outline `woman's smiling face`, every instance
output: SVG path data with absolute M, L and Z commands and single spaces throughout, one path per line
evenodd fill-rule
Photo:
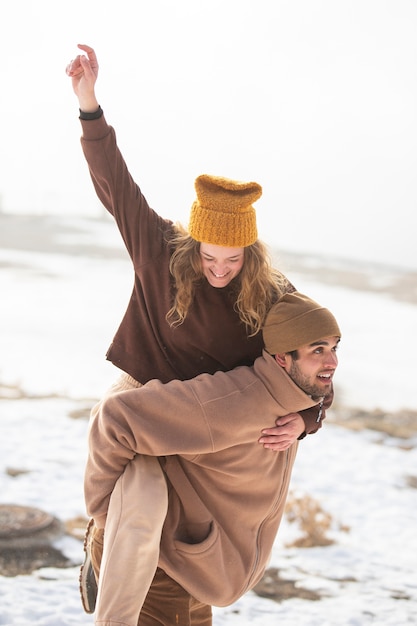
M 211 286 L 219 288 L 227 286 L 239 273 L 242 268 L 244 261 L 244 247 L 226 247 L 205 243 L 200 243 L 200 254 L 203 273 Z

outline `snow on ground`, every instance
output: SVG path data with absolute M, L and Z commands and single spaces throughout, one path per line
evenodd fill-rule
M 125 259 L 0 249 L 0 290 L 2 294 L 0 336 L 0 383 L 7 386 L 0 401 L 0 470 L 2 474 L 0 502 L 37 506 L 64 520 L 84 514 L 82 480 L 86 450 L 87 420 L 70 418 L 71 412 L 88 407 L 105 391 L 118 374 L 114 367 L 105 361 L 104 354 L 126 306 L 131 287 L 132 271 Z M 304 626 L 400 626 L 417 623 L 417 582 L 415 562 L 417 551 L 417 491 L 407 480 L 417 474 L 417 443 L 407 449 L 394 439 L 384 439 L 372 431 L 353 432 L 328 422 L 318 434 L 302 441 L 293 474 L 292 493 L 307 494 L 319 502 L 323 510 L 331 515 L 333 545 L 307 549 L 287 547 L 297 534 L 297 528 L 284 519 L 269 565 L 279 568 L 282 577 L 291 579 L 323 596 L 319 601 L 292 599 L 278 603 L 250 592 L 231 607 L 214 609 L 214 626 L 271 626 L 276 624 Z M 335 312 L 343 332 L 339 369 L 335 381 L 338 402 L 344 405 L 373 409 L 416 409 L 414 365 L 417 343 L 415 330 L 416 306 L 371 293 L 325 285 L 299 275 L 290 277 L 298 287 Z M 66 536 L 55 544 L 75 563 L 68 569 L 44 568 L 28 576 L 0 577 L 0 626 L 77 626 L 93 624 L 93 617 L 83 613 L 78 592 L 78 569 L 82 556 L 81 542 Z M 93 231 L 85 233 L 84 241 L 114 245 L 107 226 L 91 226 Z M 6 471 L 9 467 L 28 471 L 12 478 Z M 22 389 L 27 397 L 15 399 L 13 386 Z

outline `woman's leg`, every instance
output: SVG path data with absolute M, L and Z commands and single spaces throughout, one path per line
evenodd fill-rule
M 103 552 L 104 528 L 98 528 L 93 525 L 90 530 L 90 526 L 92 521 L 91 519 L 87 527 L 86 539 L 91 557 L 91 562 L 96 580 L 98 581 Z M 130 376 L 124 373 L 119 378 L 108 390 L 100 401 L 94 405 L 90 413 L 90 422 L 97 417 L 105 400 L 116 393 L 123 391 L 141 387 L 141 384 Z
M 111 496 L 104 533 L 104 547 L 100 565 L 100 554 L 101 546 L 93 541 L 92 550 L 95 554 L 94 565 L 96 574 L 99 565 L 98 592 L 95 614 L 95 623 L 104 626 L 121 625 L 136 626 L 141 608 L 156 570 L 159 557 L 160 537 L 167 510 L 168 502 L 166 481 L 158 460 L 154 457 L 137 455 L 129 464 L 119 479 Z M 121 391 L 139 387 L 142 385 L 128 375 L 124 375 L 112 387 L 104 398 Z M 99 410 L 101 402 L 92 410 L 92 416 Z
M 128 465 L 116 485 L 111 497 L 105 529 L 103 557 L 100 572 L 98 593 L 95 617 L 95 623 L 101 626 L 125 625 L 137 626 L 139 614 L 155 573 L 159 556 L 160 537 L 167 510 L 167 489 L 164 476 L 157 459 L 153 457 L 138 455 Z

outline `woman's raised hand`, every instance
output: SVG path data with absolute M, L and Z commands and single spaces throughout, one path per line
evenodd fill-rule
M 93 48 L 83 44 L 78 44 L 78 48 L 86 54 L 80 54 L 67 65 L 66 70 L 67 75 L 71 78 L 73 89 L 78 98 L 80 109 L 85 112 L 93 112 L 97 110 L 99 105 L 95 95 L 95 85 L 98 75 L 99 68 L 97 58 Z

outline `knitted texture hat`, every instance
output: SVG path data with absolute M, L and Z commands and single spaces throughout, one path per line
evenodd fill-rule
M 241 182 L 225 178 L 203 174 L 196 178 L 195 183 L 197 198 L 192 206 L 188 230 L 191 237 L 197 241 L 228 247 L 245 247 L 254 243 L 257 238 L 256 213 L 252 203 L 259 199 L 262 194 L 262 188 L 257 182 Z
M 336 336 L 341 337 L 341 333 L 336 320 L 330 311 L 300 292 L 286 293 L 269 311 L 263 329 L 263 337 L 266 351 L 272 354 L 276 354 L 290 352 L 326 337 Z

